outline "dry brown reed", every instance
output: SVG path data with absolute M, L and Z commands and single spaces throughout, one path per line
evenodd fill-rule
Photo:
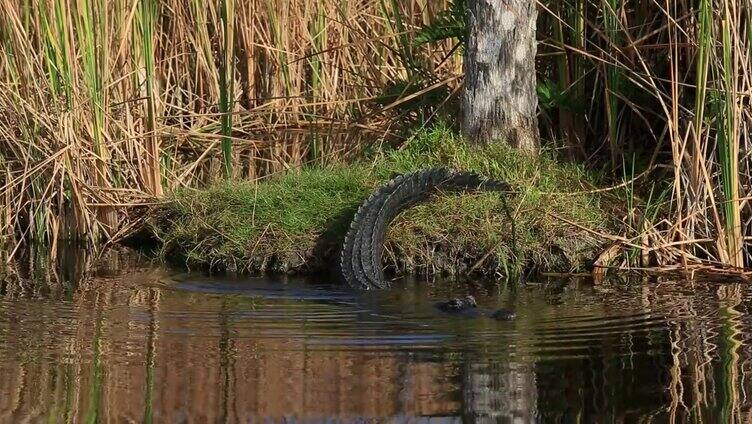
M 441 43 L 415 51 L 408 35 L 447 5 L 443 1 L 265 0 L 21 0 L 3 0 L 0 9 L 0 175 L 0 234 L 50 240 L 67 237 L 95 240 L 117 237 L 133 219 L 133 206 L 150 202 L 166 190 L 205 183 L 223 176 L 252 179 L 310 162 L 323 162 L 360 148 L 359 139 L 378 140 L 391 131 L 384 114 L 374 108 L 374 102 L 393 82 L 408 78 L 418 69 L 429 68 L 435 77 L 457 75 L 461 61 L 457 53 L 444 61 L 451 44 Z
M 607 0 L 596 2 L 562 0 L 540 5 L 550 12 L 546 18 L 553 23 L 540 52 L 545 57 L 554 57 L 542 71 L 558 84 L 549 84 L 544 98 L 558 115 L 544 113 L 550 124 L 550 138 L 563 140 L 562 145 L 576 156 L 603 161 L 611 171 L 627 180 L 625 235 L 620 241 L 626 253 L 625 264 L 657 265 L 702 263 L 727 267 L 742 267 L 750 263 L 748 243 L 752 234 L 752 207 L 749 203 L 752 181 L 749 160 L 752 113 L 750 106 L 752 51 L 752 5 L 749 1 L 715 0 L 643 1 Z M 638 207 L 630 200 L 636 186 L 640 185 L 648 206 Z M 659 182 L 650 192 L 651 180 Z

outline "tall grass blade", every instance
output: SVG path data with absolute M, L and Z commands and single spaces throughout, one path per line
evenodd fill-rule
M 157 93 L 154 57 L 154 23 L 156 12 L 156 0 L 140 0 L 139 6 L 141 22 L 141 36 L 142 54 L 145 70 L 145 79 L 144 83 L 146 103 L 146 129 L 147 133 L 145 150 L 146 154 L 144 177 L 146 187 L 154 196 L 162 196 L 162 186 L 159 139 L 157 132 Z
M 722 38 L 722 59 L 721 80 L 723 88 L 720 92 L 723 104 L 718 132 L 718 151 L 721 173 L 722 190 L 724 195 L 724 208 L 727 251 L 731 265 L 739 267 L 744 266 L 743 255 L 743 241 L 741 233 L 741 214 L 739 200 L 739 170 L 738 166 L 739 144 L 739 134 L 737 129 L 736 82 L 737 78 L 734 60 L 734 37 L 732 28 L 733 22 L 727 1 L 725 5 L 725 16 L 721 24 Z

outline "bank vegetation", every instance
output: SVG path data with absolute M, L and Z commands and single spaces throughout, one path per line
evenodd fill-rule
M 414 0 L 221 0 L 24 0 L 3 2 L 0 14 L 0 233 L 7 240 L 33 239 L 48 243 L 66 237 L 92 241 L 118 240 L 143 223 L 144 206 L 163 203 L 165 194 L 215 185 L 222 180 L 255 181 L 308 166 L 325 167 L 402 144 L 414 131 L 439 117 L 450 120 L 455 114 L 461 83 L 465 2 Z M 750 164 L 752 4 L 730 0 L 683 0 L 659 3 L 647 0 L 553 0 L 539 3 L 537 68 L 541 131 L 546 147 L 562 161 L 581 163 L 602 177 L 602 186 L 626 188 L 619 226 L 608 240 L 619 243 L 626 257 L 660 265 L 706 261 L 741 268 L 750 262 L 747 242 L 752 233 Z

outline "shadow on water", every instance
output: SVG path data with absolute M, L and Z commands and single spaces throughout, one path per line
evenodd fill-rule
M 162 269 L 132 254 L 112 251 L 96 260 L 73 248 L 60 249 L 52 266 L 40 254 L 27 253 L 0 275 L 0 422 L 52 420 L 69 422 L 132 421 L 154 422 L 195 420 L 211 422 L 361 420 L 566 422 L 645 421 L 749 422 L 752 355 L 748 336 L 750 288 L 741 285 L 662 282 L 594 286 L 586 281 L 559 281 L 527 285 L 514 290 L 481 285 L 405 281 L 389 292 L 355 292 L 329 282 L 291 279 L 211 277 Z M 433 306 L 436 300 L 472 293 L 484 309 L 514 306 L 519 316 L 514 322 L 442 314 Z

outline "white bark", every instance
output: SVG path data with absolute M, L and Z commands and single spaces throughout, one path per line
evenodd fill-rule
M 537 12 L 534 0 L 469 0 L 469 34 L 465 59 L 465 87 L 463 111 L 463 128 L 467 137 L 474 143 L 505 142 L 511 145 L 535 153 L 539 147 L 539 137 L 536 114 L 537 104 L 535 65 L 536 43 L 536 24 Z

